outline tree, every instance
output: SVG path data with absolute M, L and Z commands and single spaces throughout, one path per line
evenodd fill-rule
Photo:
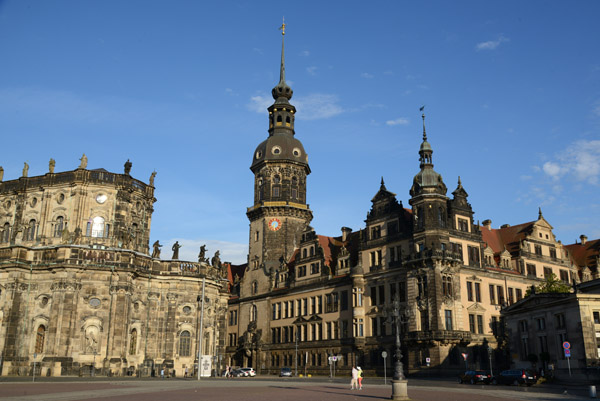
M 571 291 L 571 287 L 569 285 L 558 279 L 554 273 L 550 273 L 541 284 L 535 287 L 534 293 L 568 293 Z M 531 288 L 529 288 L 526 293 L 526 297 L 532 294 Z

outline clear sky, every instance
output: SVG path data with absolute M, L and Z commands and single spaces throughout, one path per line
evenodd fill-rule
M 169 249 L 176 239 L 183 243 L 180 256 L 195 261 L 199 245 L 206 242 L 209 256 L 220 248 L 223 260 L 239 263 L 246 260 L 249 225 L 245 212 L 253 201 L 253 176 L 249 168 L 255 147 L 267 137 L 267 106 L 273 102 L 269 92 L 279 79 L 282 16 L 286 22 L 286 79 L 295 92 L 292 102 L 297 108 L 296 133 L 309 155 L 308 202 L 314 214 L 312 225 L 319 234 L 338 236 L 343 225 L 360 230 L 383 175 L 387 188 L 408 206 L 408 191 L 419 168 L 418 153 L 422 132 L 419 106 L 426 105 L 428 139 L 434 150 L 433 163 L 452 193 L 460 176 L 478 220 L 491 219 L 493 228 L 505 223 L 515 225 L 537 219 L 539 206 L 562 243 L 573 243 L 581 234 L 600 239 L 600 2 L 596 1 L 183 1 L 60 1 L 0 1 L 0 165 L 5 169 L 4 180 L 17 179 L 27 160 L 30 176 L 46 174 L 50 157 L 56 159 L 56 171 L 75 170 L 84 151 L 90 160 L 88 166 L 122 173 L 125 160 L 133 161 L 132 176 L 146 182 L 156 168 L 156 198 L 151 241 L 158 239 Z

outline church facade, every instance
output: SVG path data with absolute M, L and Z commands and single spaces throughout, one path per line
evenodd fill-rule
M 409 189 L 410 196 L 407 207 L 381 182 L 365 221 L 367 226 L 356 231 L 344 226 L 339 236 L 318 235 L 310 225 L 313 215 L 306 203 L 309 168 L 305 151 L 294 130 L 295 107 L 290 103 L 293 92 L 285 80 L 283 47 L 279 81 L 272 91 L 274 102 L 268 109 L 268 137 L 256 148 L 251 165 L 255 183 L 253 205 L 246 211 L 250 222 L 249 260 L 247 265 L 231 267 L 230 274 L 232 289 L 227 320 L 227 354 L 230 365 L 253 366 L 258 372 L 276 374 L 281 367 L 290 367 L 298 374 L 329 374 L 335 368 L 346 369 L 354 365 L 383 375 L 384 363 L 390 372 L 394 362 L 396 332 L 390 319 L 395 301 L 399 306 L 403 361 L 406 372 L 459 371 L 465 367 L 482 368 L 510 366 L 510 348 L 500 310 L 524 298 L 527 289 L 553 274 L 570 285 L 597 277 L 597 271 L 584 275 L 567 248 L 555 238 L 552 228 L 539 209 L 537 219 L 522 224 L 492 228 L 491 221 L 475 222 L 468 194 L 459 177 L 455 188 L 450 195 L 441 175 L 433 169 L 433 148 L 426 134 L 424 113 L 422 139 L 419 149 L 415 144 L 416 173 Z
M 50 376 L 73 375 L 150 375 L 163 369 L 170 375 L 192 374 L 197 366 L 199 350 L 208 367 L 203 374 L 210 374 L 211 356 L 222 352 L 227 300 L 226 270 L 217 263 L 212 267 L 205 258 L 198 262 L 179 261 L 176 254 L 171 260 L 160 260 L 160 244 L 156 241 L 152 257 L 149 253 L 150 224 L 154 206 L 154 172 L 147 184 L 130 176 L 131 162 L 126 162 L 123 175 L 100 169 L 88 170 L 85 154 L 76 170 L 55 173 L 53 159 L 49 165 L 49 172 L 43 176 L 28 177 L 26 164 L 22 178 L 0 182 L 0 371 L 2 375 L 31 375 L 35 366 L 36 375 Z

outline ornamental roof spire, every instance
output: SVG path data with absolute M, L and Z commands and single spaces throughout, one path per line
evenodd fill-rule
M 276 102 L 277 103 L 288 103 L 289 99 L 291 99 L 293 94 L 293 90 L 289 87 L 285 81 L 285 67 L 284 48 L 285 26 L 286 28 L 285 20 L 283 20 L 282 26 L 278 29 L 282 31 L 282 48 L 281 55 L 280 74 L 280 78 L 279 82 L 272 90 L 272 95 Z

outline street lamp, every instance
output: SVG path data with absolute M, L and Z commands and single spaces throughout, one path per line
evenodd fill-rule
M 400 303 L 398 295 L 397 293 L 393 301 L 393 305 L 390 311 L 389 319 L 392 320 L 395 328 L 396 340 L 396 348 L 395 352 L 396 360 L 394 368 L 394 375 L 392 381 L 392 391 L 391 400 L 409 400 L 407 392 L 407 381 L 404 375 L 403 370 L 401 346 L 400 333 L 400 329 L 401 323 L 405 323 L 404 317 L 400 312 Z

